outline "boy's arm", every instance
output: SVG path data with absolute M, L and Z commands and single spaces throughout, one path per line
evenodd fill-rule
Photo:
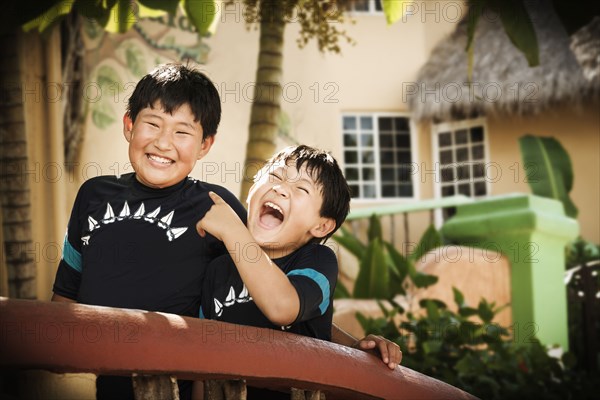
M 226 202 L 213 191 L 208 194 L 215 203 L 196 226 L 201 237 L 207 232 L 224 243 L 237 268 L 240 275 L 255 303 L 266 317 L 275 325 L 284 326 L 288 325 L 295 321 L 299 313 L 300 305 L 298 294 L 286 275 L 263 251 L 238 216 Z
M 383 361 L 390 369 L 394 369 L 400 364 L 402 357 L 402 352 L 397 344 L 381 336 L 373 335 L 371 334 L 360 340 L 357 339 L 334 324 L 332 324 L 332 341 L 335 343 L 355 348 L 374 353 L 375 354 L 379 353 Z

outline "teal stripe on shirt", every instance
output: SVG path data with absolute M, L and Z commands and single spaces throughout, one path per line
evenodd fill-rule
M 322 301 L 319 306 L 322 316 L 326 310 L 329 305 L 330 295 L 330 285 L 328 279 L 324 275 L 317 271 L 313 269 L 302 269 L 300 270 L 294 270 L 288 273 L 287 276 L 297 275 L 300 276 L 305 276 L 313 280 L 318 285 L 322 292 Z
M 65 236 L 63 247 L 63 259 L 70 267 L 79 272 L 82 272 L 82 257 L 80 253 L 72 246 L 68 240 L 68 236 Z

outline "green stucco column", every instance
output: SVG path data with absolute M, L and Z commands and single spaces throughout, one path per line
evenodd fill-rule
M 568 351 L 567 299 L 564 281 L 565 263 L 565 245 L 579 234 L 579 226 L 576 220 L 565 216 L 562 204 L 558 201 L 533 195 L 519 194 L 512 194 L 480 200 L 473 203 L 457 206 L 457 213 L 445 223 L 442 230 L 444 237 L 454 243 L 497 251 L 505 255 L 511 261 L 511 281 L 513 328 L 516 342 L 527 343 L 535 335 L 543 344 L 551 345 L 557 344 Z M 493 267 L 494 257 L 490 255 L 490 267 Z

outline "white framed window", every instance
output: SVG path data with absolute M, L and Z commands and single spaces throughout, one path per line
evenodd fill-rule
M 342 117 L 342 126 L 344 174 L 352 191 L 352 197 L 356 199 L 417 199 L 414 168 L 416 164 L 414 157 L 416 146 L 415 130 L 408 114 L 386 113 L 344 113 Z
M 383 13 L 382 0 L 354 0 L 349 3 L 350 11 L 354 13 L 367 14 L 379 14 Z
M 489 148 L 485 118 L 479 118 L 446 123 L 434 124 L 432 130 L 433 159 L 436 173 L 434 192 L 436 198 L 446 197 L 460 194 L 471 197 L 484 197 L 490 194 L 490 183 L 486 176 L 486 171 L 489 164 Z M 453 209 L 445 209 L 440 220 L 445 220 L 454 213 Z

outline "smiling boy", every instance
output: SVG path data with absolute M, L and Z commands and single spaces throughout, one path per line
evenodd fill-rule
M 79 190 L 69 222 L 63 248 L 63 257 L 59 265 L 53 289 L 53 300 L 87 304 L 165 312 L 192 317 L 198 316 L 202 283 L 208 262 L 225 252 L 224 246 L 211 235 L 201 239 L 194 226 L 211 206 L 210 191 L 218 193 L 233 208 L 235 217 L 245 220 L 246 211 L 236 197 L 224 188 L 188 177 L 196 162 L 205 156 L 212 147 L 221 115 L 221 102 L 216 87 L 202 74 L 179 64 L 161 65 L 140 80 L 129 100 L 127 111 L 123 119 L 123 134 L 129 145 L 129 158 L 135 173 L 119 176 L 100 176 L 86 181 Z M 133 398 L 131 378 L 99 376 L 97 380 L 97 399 Z M 180 382 L 181 398 L 190 398 L 191 382 Z
M 202 292 L 202 312 L 206 318 L 240 324 L 283 330 L 324 340 L 331 340 L 333 298 L 338 272 L 337 260 L 333 251 L 322 243 L 340 227 L 349 212 L 350 190 L 335 158 L 323 151 L 302 145 L 284 149 L 272 157 L 258 174 L 248 196 L 248 224 L 244 225 L 229 206 L 215 193 L 210 194 L 215 204 L 196 226 L 200 234 L 205 235 L 207 231 L 224 242 L 229 254 L 218 258 L 209 265 Z M 284 398 L 289 395 L 249 388 L 249 398 Z M 397 353 L 389 356 L 399 361 L 399 348 Z
M 350 194 L 347 184 L 335 160 L 328 153 L 305 146 L 286 148 L 274 156 L 258 174 L 248 196 L 248 223 L 246 227 L 223 200 L 211 193 L 216 203 L 197 225 L 201 236 L 208 232 L 224 243 L 230 254 L 219 258 L 209 266 L 203 289 L 202 311 L 206 317 L 235 323 L 280 329 L 327 340 L 331 339 L 332 302 L 338 271 L 336 257 L 330 248 L 318 243 L 330 237 L 343 222 L 349 212 Z

